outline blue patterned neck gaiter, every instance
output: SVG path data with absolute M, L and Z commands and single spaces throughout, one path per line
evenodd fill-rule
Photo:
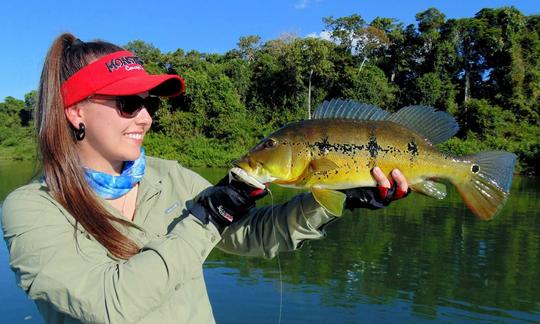
M 85 176 L 89 184 L 96 193 L 101 197 L 105 199 L 116 199 L 128 193 L 137 183 L 141 181 L 145 171 L 145 153 L 143 148 L 141 148 L 141 153 L 139 158 L 134 161 L 126 161 L 124 164 L 122 173 L 118 177 L 97 171 L 85 168 Z

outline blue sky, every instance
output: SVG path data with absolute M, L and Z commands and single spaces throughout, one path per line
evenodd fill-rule
M 322 18 L 327 16 L 342 17 L 355 13 L 361 15 L 368 22 L 378 16 L 395 18 L 406 24 L 415 23 L 415 14 L 435 6 L 449 18 L 471 17 L 481 9 L 487 7 L 494 8 L 512 5 L 527 15 L 540 13 L 540 0 L 464 0 L 434 1 L 392 0 L 378 1 L 356 0 L 286 0 L 172 1 L 111 0 L 71 1 L 2 0 L 0 4 L 0 38 L 2 42 L 0 53 L 0 103 L 7 95 L 22 99 L 27 92 L 36 89 L 44 57 L 53 39 L 63 32 L 72 32 L 85 42 L 97 38 L 121 45 L 139 39 L 152 44 L 164 52 L 173 51 L 178 48 L 208 52 L 223 53 L 236 47 L 239 37 L 256 34 L 262 37 L 263 41 L 274 39 L 285 33 L 292 33 L 302 37 L 323 31 Z

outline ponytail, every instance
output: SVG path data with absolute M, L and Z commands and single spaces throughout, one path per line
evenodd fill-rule
M 36 115 L 36 124 L 39 150 L 46 182 L 51 195 L 68 211 L 85 230 L 104 246 L 112 255 L 125 260 L 139 252 L 139 248 L 135 242 L 127 237 L 118 229 L 118 225 L 125 226 L 133 226 L 129 221 L 115 217 L 107 211 L 87 184 L 82 166 L 69 122 L 65 114 L 61 91 L 61 84 L 77 71 L 99 57 L 121 50 L 118 46 L 100 41 L 84 43 L 71 34 L 67 33 L 58 37 L 53 43 L 46 57 L 40 81 Z

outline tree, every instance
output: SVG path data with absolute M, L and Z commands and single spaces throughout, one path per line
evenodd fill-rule
M 384 31 L 373 25 L 366 25 L 366 22 L 358 15 L 354 14 L 350 16 L 334 19 L 331 17 L 324 18 L 325 28 L 330 31 L 332 39 L 336 41 L 348 51 L 360 58 L 360 71 L 366 62 L 380 49 L 388 46 L 389 40 Z
M 298 39 L 294 44 L 294 51 L 298 58 L 298 63 L 301 68 L 299 72 L 302 76 L 304 86 L 310 86 L 308 102 L 310 113 L 312 112 L 311 107 L 311 102 L 317 103 L 322 102 L 329 93 L 329 89 L 331 89 L 338 78 L 335 65 L 333 61 L 333 54 L 335 50 L 335 45 L 328 41 L 322 39 L 312 38 L 307 38 L 303 39 Z
M 478 40 L 479 49 L 483 71 L 484 87 L 483 97 L 493 98 L 498 105 L 509 108 L 515 113 L 530 120 L 537 118 L 538 114 L 533 111 L 531 103 L 526 100 L 526 69 L 530 67 L 534 71 L 537 67 L 528 65 L 522 45 L 525 37 L 528 33 L 525 17 L 514 7 L 496 9 L 482 9 L 475 17 L 480 23 L 483 28 L 479 31 Z
M 0 103 L 0 126 L 11 128 L 20 128 L 22 125 L 21 115 L 21 111 L 25 110 L 24 102 L 15 98 L 9 96 L 5 98 L 4 103 Z
M 334 39 L 339 45 L 343 47 L 350 52 L 355 52 L 357 44 L 356 43 L 361 36 L 364 30 L 365 22 L 360 15 L 354 14 L 349 16 L 335 19 L 331 16 L 323 18 L 323 21 L 325 25 L 325 29 L 330 31 L 332 39 Z
M 237 43 L 239 50 L 240 55 L 242 59 L 246 60 L 248 62 L 252 62 L 254 59 L 255 53 L 260 47 L 260 43 L 261 37 L 257 35 L 252 35 L 248 36 L 240 37 L 239 42 Z
M 384 71 L 388 71 L 391 82 L 395 82 L 396 74 L 401 72 L 404 66 L 403 51 L 405 36 L 404 38 L 403 23 L 398 23 L 396 19 L 377 17 L 369 24 L 372 26 L 384 32 L 388 39 L 387 46 L 380 49 L 377 54 L 378 61 L 377 64 L 382 67 Z
M 24 127 L 30 126 L 33 118 L 33 112 L 35 111 L 37 103 L 37 99 L 38 93 L 34 90 L 24 95 L 26 96 L 25 97 L 24 102 L 24 107 L 25 108 L 20 111 L 19 115 L 21 119 L 21 125 Z
M 429 9 L 420 13 L 416 14 L 416 18 L 418 25 L 419 34 L 418 35 L 421 46 L 419 49 L 419 56 L 423 65 L 422 71 L 429 72 L 434 70 L 434 63 L 438 61 L 435 56 L 435 48 L 440 38 L 440 31 L 445 22 L 445 15 L 435 8 L 429 8 Z
M 240 37 L 236 48 L 223 54 L 178 50 L 166 53 L 139 39 L 125 46 L 145 61 L 146 70 L 152 73 L 179 73 L 186 81 L 186 94 L 162 100 L 162 106 L 155 117 L 148 149 L 192 165 L 225 165 L 259 139 L 287 123 L 307 117 L 308 91 L 315 107 L 324 100 L 335 98 L 351 98 L 392 110 L 412 104 L 430 105 L 456 115 L 462 130 L 447 148 L 459 152 L 471 153 L 483 149 L 506 149 L 517 153 L 523 170 L 535 170 L 539 157 L 540 119 L 540 15 L 525 16 L 513 7 L 482 9 L 473 17 L 447 20 L 444 14 L 433 7 L 416 14 L 418 25 L 404 25 L 395 19 L 377 16 L 369 25 L 357 14 L 338 18 L 328 17 L 323 20 L 332 40 L 304 38 L 289 33 L 263 43 L 257 34 Z M 35 91 L 26 95 L 24 102 L 8 97 L 0 106 L 0 136 L 9 141 L 0 141 L 0 149 L 20 145 L 30 129 L 32 108 L 35 104 Z
M 350 67 L 346 76 L 349 80 L 351 86 L 343 90 L 343 97 L 345 98 L 358 100 L 358 101 L 382 107 L 387 109 L 393 106 L 395 99 L 396 88 L 394 84 L 389 83 L 383 71 L 377 67 L 372 65 L 367 65 L 365 69 L 361 71 L 354 67 Z
M 148 73 L 153 74 L 167 73 L 167 69 L 163 61 L 161 51 L 157 48 L 152 45 L 145 42 L 141 40 L 130 41 L 127 45 L 123 46 L 128 50 L 132 52 L 136 55 L 143 60 L 145 69 Z

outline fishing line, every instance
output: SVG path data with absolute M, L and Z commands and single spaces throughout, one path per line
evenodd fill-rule
M 283 286 L 282 271 L 280 258 L 279 253 L 279 249 L 278 247 L 278 252 L 276 253 L 276 257 L 278 266 L 280 293 L 279 313 L 278 324 L 282 323 L 281 322 L 282 317 L 283 299 Z M 273 230 L 273 234 L 275 242 L 279 246 L 276 234 L 276 229 L 274 217 L 274 200 L 273 195 L 270 189 L 268 187 L 267 191 L 268 190 L 271 200 L 271 219 L 272 219 L 274 223 Z

